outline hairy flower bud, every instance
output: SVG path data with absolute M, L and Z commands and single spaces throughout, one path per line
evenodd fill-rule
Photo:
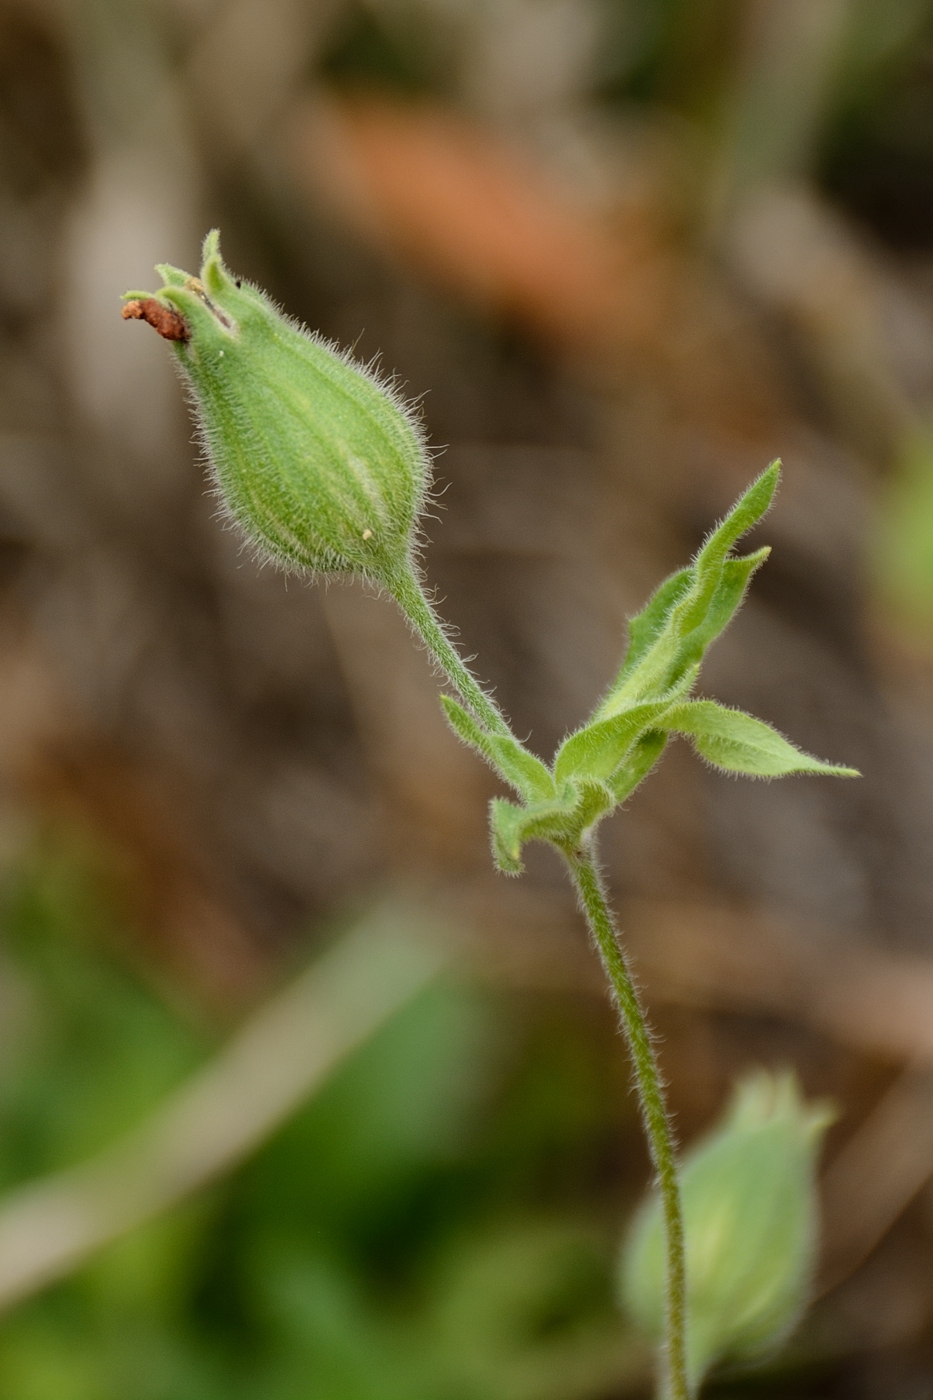
M 740 1083 L 724 1122 L 686 1156 L 681 1171 L 686 1253 L 688 1323 L 688 1368 L 694 1386 L 717 1363 L 747 1364 L 775 1349 L 791 1331 L 806 1306 L 817 1242 L 815 1166 L 823 1133 L 833 1115 L 823 1104 L 804 1104 L 792 1075 L 777 1077 L 762 1073 Z M 629 1314 L 651 1337 L 662 1338 L 664 1330 L 664 1247 L 661 1214 L 657 1199 L 650 1198 L 637 1215 L 622 1257 L 622 1293 Z
M 258 548 L 286 567 L 333 572 L 356 572 L 389 584 L 410 567 L 413 536 L 429 479 L 429 458 L 417 419 L 392 388 L 278 311 L 261 290 L 230 275 L 221 259 L 216 230 L 206 237 L 199 279 L 167 265 L 157 268 L 165 284 L 157 293 L 127 293 L 123 317 L 147 320 L 170 342 L 191 389 L 200 427 L 219 493 L 234 519 Z

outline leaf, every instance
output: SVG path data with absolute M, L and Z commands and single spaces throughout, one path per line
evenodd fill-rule
M 523 808 L 502 799 L 494 799 L 490 806 L 490 821 L 494 859 L 499 869 L 511 875 L 522 872 L 521 849 L 526 842 L 532 840 L 550 841 L 561 847 L 576 846 L 583 833 L 616 805 L 613 794 L 606 784 L 590 779 L 580 783 L 566 784 L 564 792 L 571 800 L 535 803 Z
M 546 766 L 511 737 L 490 735 L 468 711 L 449 696 L 441 695 L 441 702 L 447 718 L 453 730 L 462 741 L 479 752 L 498 773 L 525 798 L 532 801 L 553 799 L 555 795 L 554 781 Z
M 660 758 L 668 741 L 668 734 L 658 730 L 650 730 L 639 738 L 626 762 L 619 768 L 610 781 L 610 786 L 617 804 L 628 798 L 645 778 Z
M 448 695 L 441 693 L 440 700 L 446 717 L 455 734 L 468 746 L 476 750 L 494 767 L 498 768 L 498 762 L 494 756 L 489 741 L 491 737 L 469 711 Z
M 584 833 L 597 821 L 611 811 L 616 804 L 614 796 L 608 785 L 595 779 L 585 779 L 578 784 L 578 801 L 573 813 L 571 829 L 574 841 L 579 841 Z
M 557 782 L 574 777 L 589 777 L 610 779 L 642 732 L 657 725 L 657 721 L 682 695 L 679 690 L 655 702 L 633 706 L 604 719 L 594 721 L 565 740 L 557 755 L 554 772 Z
M 551 773 L 543 762 L 527 750 L 516 740 L 509 736 L 489 736 L 489 743 L 493 754 L 507 780 L 529 800 L 542 800 L 553 799 L 555 795 L 555 784 Z
M 704 653 L 715 639 L 724 631 L 742 603 L 753 575 L 769 557 L 771 551 L 768 545 L 750 555 L 727 559 L 723 564 L 720 578 L 703 621 L 697 627 L 693 635 L 699 638 Z
M 770 508 L 780 479 L 781 462 L 776 458 L 746 490 L 729 511 L 719 526 L 713 531 L 697 557 L 696 566 L 698 574 L 702 574 L 709 562 L 716 560 L 721 563 L 737 541 L 760 521 Z
M 758 521 L 770 505 L 779 477 L 779 463 L 775 462 L 750 486 L 702 548 L 691 568 L 679 571 L 663 583 L 645 609 L 632 621 L 627 658 L 611 690 L 593 716 L 602 720 L 636 703 L 656 699 L 684 676 L 688 668 L 698 665 L 712 642 L 721 634 L 742 602 L 752 575 L 770 553 L 766 548 L 739 559 L 728 558 L 729 552 L 740 536 Z
M 823 762 L 799 750 L 768 724 L 740 711 L 728 709 L 712 701 L 692 701 L 677 707 L 666 715 L 663 722 L 666 729 L 691 736 L 700 755 L 719 768 L 752 776 L 773 777 L 806 772 L 845 777 L 861 776 L 856 770 Z
M 521 852 L 523 841 L 522 833 L 527 810 L 503 799 L 496 798 L 490 803 L 490 824 L 494 860 L 498 870 L 508 874 L 518 874 L 522 872 Z
M 575 808 L 558 802 L 533 804 L 523 808 L 502 799 L 494 799 L 490 805 L 490 821 L 494 859 L 499 869 L 505 873 L 520 873 L 523 868 L 521 861 L 521 851 L 524 844 L 531 839 L 552 840 L 564 845 L 573 841 Z
M 711 534 L 697 556 L 694 566 L 697 582 L 693 597 L 686 598 L 680 610 L 682 631 L 692 630 L 704 620 L 713 594 L 718 585 L 723 566 L 730 551 L 740 538 L 759 522 L 771 505 L 780 477 L 780 461 L 775 461 L 765 470 L 738 500 L 720 524 Z
M 771 554 L 767 546 L 751 555 L 726 560 L 723 564 L 719 581 L 710 599 L 705 616 L 699 624 L 682 638 L 669 673 L 669 680 L 677 679 L 682 669 L 693 666 L 698 670 L 705 654 L 729 624 L 743 602 L 752 576 Z
M 694 569 L 686 567 L 669 576 L 657 589 L 643 610 L 629 621 L 628 628 L 629 636 L 628 645 L 622 666 L 601 710 L 610 705 L 612 695 L 624 682 L 647 653 L 662 632 L 673 609 L 689 589 L 694 580 Z
M 192 280 L 187 273 L 168 264 L 156 264 L 155 270 L 162 279 L 164 284 L 179 287 L 184 287 Z

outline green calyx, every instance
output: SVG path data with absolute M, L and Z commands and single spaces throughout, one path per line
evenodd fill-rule
M 165 285 L 155 293 L 128 293 L 124 315 L 147 319 L 168 339 L 191 389 L 196 414 L 218 492 L 229 513 L 261 553 L 292 569 L 363 574 L 387 585 L 411 567 L 414 534 L 430 476 L 429 457 L 417 419 L 393 389 L 279 312 L 262 291 L 230 274 L 220 256 L 217 231 L 206 237 L 199 279 L 166 265 L 157 268 Z M 160 307 L 172 314 L 175 324 L 162 328 Z
M 521 804 L 496 799 L 491 806 L 492 843 L 495 862 L 505 873 L 520 873 L 522 845 L 531 840 L 546 840 L 568 854 L 579 849 L 597 823 L 624 801 L 654 766 L 672 735 L 689 737 L 702 758 L 723 771 L 768 779 L 801 772 L 853 778 L 857 770 L 823 762 L 801 751 L 765 722 L 710 700 L 690 699 L 705 653 L 730 622 L 743 601 L 752 576 L 769 554 L 767 547 L 742 557 L 731 553 L 739 538 L 760 520 L 771 504 L 779 479 L 779 463 L 774 463 L 752 484 L 705 543 L 693 563 L 662 583 L 644 609 L 630 623 L 628 648 L 617 677 L 587 723 L 563 742 L 550 769 L 512 737 L 489 733 L 475 717 L 449 697 L 442 699 L 448 720 L 459 737 L 476 749 L 515 791 Z
M 758 1073 L 740 1084 L 721 1124 L 685 1156 L 680 1170 L 686 1249 L 688 1317 L 688 1367 L 693 1388 L 714 1365 L 747 1365 L 775 1350 L 795 1326 L 808 1302 L 817 1238 L 815 1170 L 824 1131 L 835 1115 L 825 1104 L 805 1104 L 792 1075 Z M 621 1297 L 632 1319 L 650 1336 L 664 1335 L 664 1240 L 659 1200 L 652 1195 L 637 1215 L 622 1254 Z

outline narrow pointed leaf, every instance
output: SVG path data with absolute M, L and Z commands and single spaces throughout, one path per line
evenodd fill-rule
M 693 666 L 698 664 L 711 643 L 722 632 L 741 603 L 752 574 L 768 555 L 764 549 L 742 559 L 729 558 L 730 551 L 741 535 L 758 522 L 771 503 L 779 477 L 779 463 L 775 462 L 746 491 L 701 549 L 693 566 L 671 575 L 658 589 L 644 610 L 630 622 L 628 650 L 621 671 L 592 718 L 603 720 L 638 702 L 658 699 Z
M 489 735 L 468 711 L 449 696 L 441 695 L 441 702 L 447 718 L 453 730 L 462 741 L 479 752 L 498 773 L 524 797 L 530 800 L 553 799 L 555 795 L 554 782 L 547 767 L 512 738 Z
M 182 270 L 168 264 L 157 264 L 155 270 L 162 278 L 165 285 L 184 287 L 192 280 L 188 274 Z
M 687 566 L 668 577 L 657 589 L 643 610 L 629 621 L 628 628 L 629 640 L 623 664 L 606 698 L 596 712 L 600 715 L 611 712 L 613 696 L 650 650 L 663 631 L 673 609 L 688 591 L 694 579 L 694 570 Z
M 491 763 L 495 763 L 489 743 L 489 736 L 472 714 L 451 697 L 441 693 L 440 699 L 446 718 L 457 736 L 466 744 L 476 750 Z
M 720 636 L 742 604 L 752 577 L 770 555 L 770 547 L 766 546 L 750 555 L 727 559 L 724 563 L 718 584 L 711 599 L 706 615 L 697 629 L 703 652 Z
M 510 783 L 529 800 L 553 800 L 555 795 L 554 779 L 545 764 L 511 737 L 494 735 L 489 737 L 490 749 L 500 769 Z
M 725 560 L 718 583 L 709 600 L 705 615 L 694 628 L 682 637 L 667 675 L 670 682 L 679 678 L 682 669 L 689 667 L 698 668 L 708 650 L 727 627 L 743 602 L 752 576 L 769 556 L 771 548 L 767 546 L 751 555 Z
M 714 559 L 723 560 L 737 541 L 761 520 L 771 506 L 779 482 L 781 463 L 776 459 L 765 469 L 736 502 L 702 548 L 697 558 L 697 571 L 701 572 L 708 562 Z
M 647 653 L 619 690 L 610 698 L 617 711 L 640 700 L 656 697 L 672 688 L 685 684 L 689 674 L 695 678 L 707 650 L 726 628 L 743 601 L 752 576 L 769 555 L 770 549 L 766 547 L 748 556 L 726 559 L 721 568 L 718 582 L 709 595 L 704 613 L 695 626 L 686 630 L 681 606 L 675 605 L 664 627 Z M 597 713 L 603 718 L 604 705 Z
M 669 712 L 663 721 L 666 729 L 691 736 L 699 753 L 711 763 L 724 770 L 753 776 L 774 777 L 806 772 L 857 778 L 857 770 L 823 762 L 799 750 L 768 724 L 742 712 L 726 708 L 712 701 L 695 701 L 686 703 Z
M 739 499 L 703 546 L 695 561 L 696 583 L 691 592 L 678 607 L 674 621 L 682 635 L 701 624 L 706 616 L 713 595 L 718 585 L 723 566 L 731 549 L 742 535 L 758 523 L 770 506 L 780 478 L 780 463 L 776 461 L 770 465 Z

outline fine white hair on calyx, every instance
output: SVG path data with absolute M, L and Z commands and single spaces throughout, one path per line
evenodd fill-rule
M 419 469 L 413 475 L 413 515 L 409 529 L 408 550 L 413 561 L 419 557 L 427 541 L 420 521 L 426 510 L 436 505 L 433 466 L 435 451 L 428 443 L 423 426 L 422 396 L 410 398 L 403 393 L 399 377 L 382 369 L 380 352 L 365 362 L 357 358 L 354 348 L 344 348 L 326 336 L 309 328 L 281 308 L 260 288 L 242 278 L 237 288 L 281 320 L 298 335 L 362 377 L 395 409 L 409 430 Z M 242 521 L 222 482 L 217 463 L 223 445 L 215 441 L 208 417 L 204 412 L 185 353 L 176 353 L 173 357 L 185 383 L 186 398 L 192 410 L 202 466 L 207 470 L 210 493 L 217 503 L 216 516 L 224 528 L 236 530 L 245 536 L 245 545 L 258 563 L 270 563 L 287 572 L 315 573 L 324 571 L 367 573 L 365 565 L 351 565 L 338 554 L 319 543 L 318 563 L 313 565 L 301 558 L 300 540 L 294 553 Z

